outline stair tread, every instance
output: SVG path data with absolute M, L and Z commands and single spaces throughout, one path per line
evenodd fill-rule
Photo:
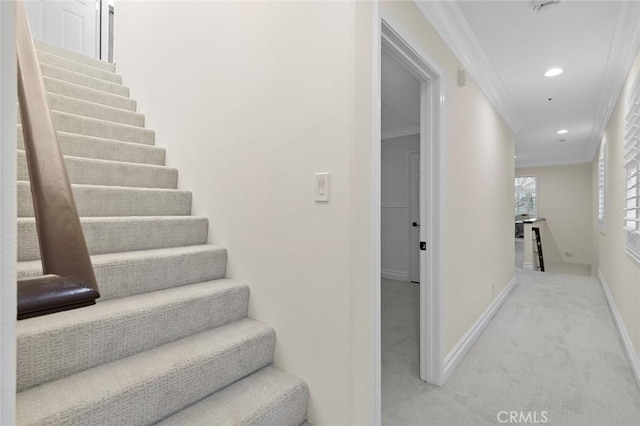
M 105 92 L 117 94 L 121 96 L 128 97 L 131 89 L 121 84 L 94 77 L 57 66 L 44 63 L 40 63 L 40 66 L 43 76 L 54 78 L 82 86 Z
M 115 425 L 120 424 L 145 424 L 164 418 L 266 365 L 272 361 L 275 333 L 269 326 L 250 319 L 243 319 L 215 329 L 187 337 L 150 350 L 115 361 L 18 393 L 16 402 L 17 424 L 75 424 L 81 421 L 85 424 Z
M 78 99 L 89 100 L 93 102 L 105 105 L 114 106 L 119 105 L 121 108 L 136 112 L 137 102 L 129 97 L 96 89 L 60 79 L 47 76 L 43 76 L 45 87 L 48 93 L 56 93 L 61 94 L 65 93 L 69 96 Z
M 45 63 L 78 72 L 90 76 L 121 84 L 122 82 L 122 77 L 114 71 L 112 71 L 97 67 L 48 52 L 41 50 L 36 50 L 38 59 L 40 63 Z
M 191 253 L 208 252 L 213 252 L 219 250 L 225 250 L 223 247 L 206 244 L 181 247 L 175 247 L 112 253 L 108 253 L 92 255 L 91 259 L 94 269 L 101 265 L 115 263 L 135 261 L 139 259 L 181 256 L 187 255 Z M 19 278 L 30 276 L 36 276 L 42 273 L 41 263 L 40 260 L 17 262 L 16 272 Z
M 207 244 L 208 222 L 207 217 L 189 216 L 114 216 L 112 217 L 84 217 L 80 218 L 89 253 L 93 255 L 100 254 L 197 245 Z M 40 252 L 35 218 L 31 217 L 18 218 L 18 261 L 28 261 L 40 259 Z
M 166 215 L 170 216 L 185 215 L 191 215 L 191 192 L 174 189 L 134 187 L 96 185 L 91 184 L 71 184 L 79 216 L 155 216 Z M 30 184 L 28 181 L 17 181 L 18 197 L 18 217 L 33 217 L 34 215 Z
M 62 155 L 65 160 L 77 161 L 89 164 L 114 165 L 112 166 L 121 165 L 131 167 L 143 170 L 151 170 L 166 171 L 168 170 L 177 172 L 179 170 L 174 167 L 163 165 L 159 165 L 139 163 L 114 160 L 92 158 L 70 155 Z M 18 149 L 19 154 L 26 155 L 25 149 Z M 118 185 L 110 185 L 114 187 Z M 18 179 L 19 181 L 24 179 Z
M 305 382 L 298 377 L 273 365 L 270 365 L 248 376 L 205 399 L 189 407 L 158 423 L 159 426 L 178 426 L 182 425 L 199 426 L 229 425 L 233 424 L 252 425 L 297 426 L 305 420 L 307 409 L 308 388 Z
M 149 145 L 153 145 L 155 138 L 155 131 L 142 127 L 114 122 L 66 112 L 51 110 L 52 116 L 56 130 L 65 132 L 85 135 Z
M 80 158 L 90 158 L 99 159 L 137 164 L 150 164 L 164 166 L 165 149 L 157 146 L 85 135 L 61 131 L 57 131 L 58 139 L 63 154 Z M 22 129 L 21 124 L 17 126 L 18 138 L 18 146 L 20 150 L 24 148 Z
M 183 338 L 189 335 L 242 319 L 247 315 L 249 289 L 246 283 L 224 278 L 107 301 L 85 308 L 19 321 L 16 328 L 18 359 L 18 387 L 19 391 L 72 374 Z
M 62 112 L 87 117 L 144 128 L 145 118 L 144 114 L 126 109 L 77 98 L 52 92 L 47 92 L 48 101 L 51 109 Z
M 59 56 L 66 59 L 74 60 L 81 63 L 91 64 L 96 67 L 111 71 L 115 71 L 115 65 L 111 63 L 87 56 L 81 53 L 77 52 L 39 40 L 34 39 L 34 43 L 37 51 L 42 51 Z

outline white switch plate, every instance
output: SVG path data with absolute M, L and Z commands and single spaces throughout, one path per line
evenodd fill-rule
M 330 198 L 330 194 L 331 178 L 330 173 L 326 172 L 321 173 L 316 173 L 315 178 L 315 202 L 329 202 Z

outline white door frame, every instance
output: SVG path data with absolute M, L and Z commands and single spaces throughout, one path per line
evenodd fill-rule
M 381 49 L 401 63 L 421 81 L 420 165 L 421 171 L 421 187 L 420 212 L 421 222 L 420 237 L 426 244 L 427 251 L 421 251 L 420 262 L 421 276 L 420 299 L 420 376 L 422 380 L 435 385 L 442 385 L 444 381 L 444 361 L 441 348 L 443 337 L 442 308 L 443 302 L 441 253 L 442 255 L 441 222 L 443 215 L 443 183 L 441 165 L 443 161 L 444 96 L 445 76 L 437 62 L 419 50 L 417 43 L 412 43 L 410 38 L 404 35 L 402 26 L 398 24 L 380 8 L 375 44 L 374 79 L 379 86 L 381 73 L 380 63 Z M 376 411 L 373 416 L 378 424 L 381 415 L 381 366 L 379 361 L 381 352 L 381 340 L 378 333 L 374 341 L 376 346 Z M 380 163 L 381 141 L 378 136 L 374 141 L 374 165 L 379 165 L 373 169 L 374 197 L 377 202 L 377 211 L 381 209 L 379 195 L 380 189 Z M 375 292 L 376 297 L 374 311 L 376 317 L 374 322 L 375 332 L 380 333 L 380 309 L 381 297 L 379 287 Z M 375 103 L 378 107 L 378 116 L 373 120 L 378 129 L 374 129 L 373 134 L 379 136 L 381 95 L 379 87 L 374 89 Z M 380 221 L 374 224 L 374 248 L 380 253 Z
M 417 155 L 418 165 L 418 178 L 420 175 L 420 151 L 412 151 L 407 154 L 408 160 L 409 181 L 408 184 L 409 191 L 408 206 L 408 220 L 406 224 L 409 231 L 409 245 L 408 274 L 408 282 L 420 283 L 420 262 L 419 241 L 421 241 L 419 232 L 421 228 L 418 228 L 417 241 L 414 227 L 412 222 L 416 221 L 420 224 L 422 219 L 420 202 L 420 192 L 421 184 L 418 185 L 418 199 L 414 201 L 414 184 L 413 163 L 412 158 Z M 417 208 L 418 215 L 417 220 L 414 220 L 414 208 Z M 417 258 L 413 259 L 416 253 L 418 253 Z

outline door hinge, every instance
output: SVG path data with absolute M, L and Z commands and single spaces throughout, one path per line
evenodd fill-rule
M 420 246 L 420 250 L 426 251 L 427 247 L 426 249 L 426 242 L 422 241 L 421 241 L 419 245 Z

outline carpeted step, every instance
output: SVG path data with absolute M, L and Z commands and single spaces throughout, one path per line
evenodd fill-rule
M 90 307 L 17 322 L 17 389 L 20 391 L 138 353 L 198 333 L 242 319 L 247 315 L 249 292 L 248 285 L 233 280 L 219 279 L 100 303 Z
M 270 365 L 233 384 L 205 399 L 181 411 L 156 425 L 163 426 L 216 426 L 236 425 L 251 426 L 297 426 L 304 422 L 306 417 L 309 393 L 307 384 L 296 376 L 274 366 Z
M 158 188 L 176 189 L 178 180 L 178 169 L 162 166 L 94 159 L 66 156 L 65 163 L 69 179 L 72 184 L 80 184 L 129 187 Z M 25 151 L 18 150 L 18 161 L 17 180 L 29 180 L 27 164 Z
M 82 63 L 88 65 L 106 70 L 111 72 L 115 72 L 115 65 L 98 59 L 89 57 L 77 52 L 53 45 L 34 39 L 35 46 L 38 52 L 45 52 Z
M 145 123 L 145 115 L 124 109 L 116 108 L 88 101 L 53 93 L 48 93 L 48 100 L 50 109 L 73 114 L 81 116 L 95 118 L 116 123 L 125 124 L 140 127 L 144 127 Z
M 109 139 L 149 145 L 153 145 L 155 140 L 155 132 L 148 129 L 96 119 L 58 111 L 51 111 L 54 124 L 56 130 L 61 131 Z
M 115 83 L 89 76 L 63 68 L 58 67 L 41 62 L 40 66 L 43 76 L 44 76 L 61 80 L 78 85 L 122 96 L 129 97 L 129 88 L 120 84 Z
M 73 184 L 72 188 L 79 216 L 93 217 L 98 216 L 174 216 L 189 215 L 191 210 L 191 192 L 168 189 L 142 188 L 115 187 Z M 34 217 L 29 181 L 17 181 L 18 217 Z
M 137 103 L 136 101 L 127 97 L 89 88 L 54 78 L 44 77 L 45 87 L 48 93 L 54 93 L 105 105 L 132 111 L 136 111 Z
M 21 392 L 17 396 L 17 424 L 24 425 L 62 424 L 69 425 L 144 425 L 156 422 L 196 402 L 222 388 L 271 363 L 275 341 L 275 333 L 270 327 L 252 320 L 245 319 L 171 343 Z
M 226 249 L 209 245 L 193 246 L 93 255 L 91 259 L 101 295 L 99 302 L 190 284 L 218 279 L 225 277 L 227 254 Z M 17 267 L 18 278 L 32 277 L 42 275 L 41 261 L 18 262 Z
M 82 227 L 90 254 L 101 254 L 186 246 L 207 244 L 208 221 L 205 217 L 183 216 L 139 216 L 137 217 L 87 217 L 81 218 Z M 28 261 L 40 259 L 40 254 L 35 219 L 31 218 L 18 218 L 18 261 Z
M 105 70 L 91 65 L 88 65 L 78 61 L 56 55 L 49 52 L 39 51 L 37 53 L 39 62 L 76 72 L 92 77 L 101 79 L 118 84 L 122 84 L 122 77 L 114 72 Z
M 85 158 L 89 158 L 136 163 L 158 165 L 165 165 L 165 149 L 154 146 L 94 137 L 65 132 L 57 131 L 57 139 L 63 155 Z M 18 149 L 24 150 L 24 143 L 21 125 L 18 125 Z

